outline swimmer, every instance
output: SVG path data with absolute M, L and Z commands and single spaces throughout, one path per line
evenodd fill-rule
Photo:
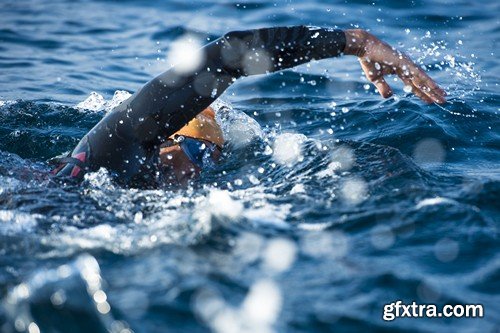
M 59 159 L 59 164 L 52 173 L 57 177 L 67 177 L 81 181 L 86 172 L 95 171 L 102 167 L 106 168 L 121 181 L 127 184 L 182 184 L 199 175 L 200 171 L 218 160 L 224 143 L 221 131 L 215 120 L 214 110 L 209 107 L 226 89 L 240 77 L 267 73 L 294 67 L 311 61 L 347 55 L 357 56 L 367 79 L 374 84 L 383 98 L 392 96 L 392 91 L 384 76 L 396 74 L 413 93 L 427 103 L 446 103 L 446 94 L 425 72 L 403 53 L 395 49 L 366 31 L 358 29 L 346 30 L 300 26 L 292 26 L 230 32 L 201 48 L 204 61 L 188 73 L 176 71 L 175 67 L 161 74 L 147 83 L 138 91 L 110 112 L 84 136 L 69 156 Z

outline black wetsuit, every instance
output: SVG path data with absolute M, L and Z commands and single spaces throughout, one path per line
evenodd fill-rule
M 108 114 L 81 140 L 69 157 L 61 159 L 59 167 L 52 172 L 57 176 L 69 176 L 80 180 L 86 171 L 94 171 L 101 167 L 105 167 L 125 182 L 140 180 L 153 181 L 158 179 L 159 146 L 171 135 L 180 129 L 215 100 L 239 77 L 276 71 L 296 66 L 313 60 L 335 57 L 341 54 L 345 47 L 345 35 L 342 30 L 301 26 L 292 26 L 230 32 L 201 48 L 205 60 L 192 73 L 180 74 L 173 68 L 156 77 Z

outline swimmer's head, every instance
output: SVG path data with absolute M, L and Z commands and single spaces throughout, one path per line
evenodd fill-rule
M 168 183 L 186 185 L 190 180 L 198 176 L 202 169 L 214 163 L 219 159 L 224 142 L 221 129 L 215 120 L 215 114 L 213 108 L 207 108 L 177 132 L 172 135 L 160 148 L 160 158 L 163 168 L 165 169 Z

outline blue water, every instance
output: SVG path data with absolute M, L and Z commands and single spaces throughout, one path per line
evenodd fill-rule
M 365 332 L 369 331 L 498 332 L 500 324 L 499 204 L 500 200 L 499 65 L 500 5 L 499 1 L 318 1 L 138 1 L 20 1 L 0 2 L 0 326 L 1 332 L 202 332 Z M 224 118 L 230 140 L 222 164 L 191 187 L 169 191 L 119 188 L 103 171 L 90 175 L 79 188 L 50 183 L 47 159 L 71 150 L 81 137 L 104 115 L 116 91 L 132 92 L 169 67 L 167 56 L 172 42 L 188 34 L 204 40 L 237 29 L 299 24 L 364 28 L 411 54 L 449 92 L 449 103 L 442 106 L 424 104 L 404 92 L 400 83 L 394 83 L 396 96 L 384 101 L 365 81 L 355 58 L 326 60 L 279 73 L 243 79 L 222 96 L 233 108 Z M 483 303 L 486 315 L 483 319 L 443 318 L 381 320 L 383 305 L 396 301 L 439 304 Z M 251 123 L 243 114 L 253 117 L 259 124 Z M 249 145 L 242 139 L 255 136 Z

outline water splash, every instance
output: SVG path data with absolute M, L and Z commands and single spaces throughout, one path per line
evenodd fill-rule
M 91 92 L 89 96 L 83 101 L 77 104 L 76 108 L 81 110 L 97 112 L 103 111 L 108 112 L 112 111 L 113 109 L 131 96 L 129 92 L 121 90 L 116 90 L 110 101 L 106 101 L 104 97 L 96 92 Z

